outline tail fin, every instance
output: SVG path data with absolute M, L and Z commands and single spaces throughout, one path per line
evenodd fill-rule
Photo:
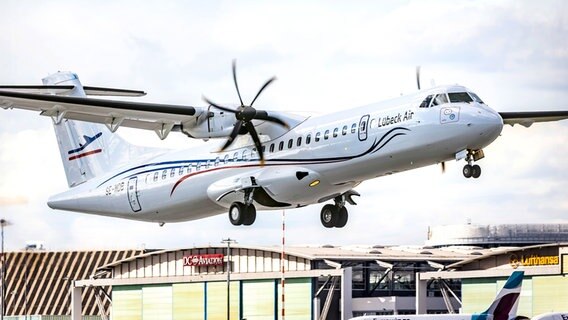
M 475 315 L 471 320 L 481 320 L 485 319 L 504 320 L 514 319 L 516 317 L 519 299 L 520 296 L 524 271 L 514 271 L 508 279 L 504 286 L 498 294 L 492 304 L 486 311 L 479 315 Z
M 143 148 L 131 145 L 116 134 L 112 133 L 105 125 L 65 119 L 61 117 L 53 116 L 55 132 L 69 187 L 74 187 L 112 169 L 124 164 L 135 156 L 140 156 L 148 152 L 150 148 Z M 58 72 L 43 79 L 43 84 L 58 84 L 73 85 L 74 89 L 64 94 L 71 96 L 82 97 L 86 96 L 82 86 L 76 74 L 69 72 Z

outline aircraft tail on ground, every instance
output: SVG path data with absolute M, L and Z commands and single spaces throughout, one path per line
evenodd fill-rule
M 155 154 L 156 149 L 138 147 L 130 144 L 117 135 L 112 133 L 104 124 L 99 124 L 65 119 L 73 116 L 65 113 L 65 108 L 56 105 L 53 109 L 41 113 L 52 118 L 63 164 L 69 187 L 73 187 L 93 178 L 136 158 L 151 153 Z M 86 97 L 85 92 L 76 74 L 69 72 L 58 72 L 43 79 L 43 85 L 73 86 L 71 90 L 60 93 L 67 96 Z
M 517 316 L 517 311 L 524 273 L 524 271 L 514 271 L 508 279 L 504 286 L 498 294 L 493 302 L 486 311 L 478 315 L 473 315 L 472 320 L 482 320 L 486 319 L 491 320 L 506 320 L 513 319 Z

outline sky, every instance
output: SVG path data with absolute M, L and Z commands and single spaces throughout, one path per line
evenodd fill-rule
M 0 1 L 0 84 L 40 84 L 42 78 L 61 69 L 77 72 L 84 85 L 140 89 L 149 93 L 139 101 L 203 106 L 202 94 L 218 102 L 237 103 L 230 72 L 231 60 L 237 59 L 241 93 L 250 100 L 264 81 L 275 74 L 279 78 L 254 105 L 259 109 L 320 114 L 364 105 L 416 91 L 415 67 L 420 64 L 423 88 L 435 84 L 460 84 L 469 87 L 496 111 L 568 110 L 568 3 L 564 1 L 182 1 L 5 1 Z M 426 239 L 428 226 L 452 224 L 568 223 L 568 121 L 533 125 L 529 128 L 506 126 L 498 139 L 484 150 L 486 157 L 479 162 L 484 173 L 477 180 L 462 177 L 463 162 L 447 162 L 445 175 L 437 165 L 364 182 L 355 189 L 362 195 L 357 206 L 349 206 L 349 221 L 345 229 L 325 229 L 319 222 L 320 205 L 285 211 L 288 245 L 319 245 L 383 244 L 422 245 Z M 115 248 L 175 248 L 219 243 L 225 237 L 236 239 L 240 244 L 277 245 L 281 240 L 282 211 L 259 212 L 253 227 L 233 227 L 225 214 L 195 221 L 167 224 L 161 228 L 156 224 L 52 210 L 46 206 L 48 196 L 66 190 L 67 185 L 50 119 L 28 111 L 0 110 L 0 216 L 12 223 L 4 229 L 7 250 L 21 249 L 29 242 L 42 242 L 47 249 L 64 250 Z M 189 148 L 205 143 L 172 133 L 164 142 L 153 133 L 121 128 L 118 133 L 133 143 L 174 148 Z

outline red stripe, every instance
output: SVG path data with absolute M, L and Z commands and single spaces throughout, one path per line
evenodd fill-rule
M 102 149 L 97 149 L 92 151 L 91 151 L 81 154 L 79 154 L 71 157 L 70 156 L 68 160 L 70 161 L 81 158 L 87 156 L 95 154 L 102 152 Z

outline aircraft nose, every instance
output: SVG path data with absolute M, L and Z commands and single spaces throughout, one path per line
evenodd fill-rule
M 489 144 L 499 136 L 503 127 L 503 120 L 498 113 L 490 108 L 480 106 L 475 108 L 470 109 L 464 120 L 467 126 L 474 130 L 481 140 L 483 140 L 482 144 Z

